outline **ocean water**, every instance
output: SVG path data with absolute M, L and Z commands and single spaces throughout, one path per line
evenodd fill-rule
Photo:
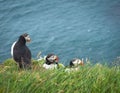
M 111 62 L 116 58 L 120 56 L 120 0 L 0 0 L 0 62 L 4 62 L 3 61 L 8 58 L 11 58 L 10 51 L 11 46 L 13 42 L 17 40 L 20 35 L 24 33 L 28 33 L 30 36 L 32 40 L 32 42 L 26 45 L 30 48 L 30 49 L 32 53 L 32 58 L 36 60 L 38 52 L 42 51 L 42 56 L 46 55 L 50 53 L 53 53 L 58 55 L 62 63 L 67 64 L 71 59 L 76 57 L 81 58 L 88 58 L 94 62 Z

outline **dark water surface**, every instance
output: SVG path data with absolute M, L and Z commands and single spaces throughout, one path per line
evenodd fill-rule
M 26 32 L 30 34 L 32 41 L 29 45 L 28 43 L 29 48 L 30 48 L 32 53 L 32 57 L 35 59 L 39 51 L 42 51 L 42 55 L 45 55 L 49 53 L 53 53 L 57 54 L 60 58 L 60 62 L 61 61 L 66 64 L 71 59 L 75 57 L 84 58 L 89 58 L 95 62 L 102 61 L 106 61 L 110 62 L 114 60 L 116 57 L 120 56 L 120 0 L 0 0 L 0 62 L 4 61 L 6 59 L 11 57 L 10 52 L 10 48 L 13 42 L 17 40 L 19 36 L 20 35 Z

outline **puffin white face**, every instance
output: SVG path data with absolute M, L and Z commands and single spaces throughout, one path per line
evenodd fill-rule
M 30 42 L 31 40 L 28 34 L 26 32 L 25 34 L 21 35 L 25 38 L 26 42 Z
M 83 61 L 82 61 L 79 59 L 75 59 L 72 63 L 75 65 L 73 66 L 82 65 L 84 64 Z
M 26 42 L 30 42 L 31 40 L 28 34 L 26 37 L 25 35 L 25 38 Z
M 49 57 L 48 60 L 52 62 L 53 61 L 58 62 L 58 57 L 55 55 L 53 55 Z

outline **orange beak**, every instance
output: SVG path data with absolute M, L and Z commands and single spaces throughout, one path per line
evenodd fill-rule
M 84 64 L 83 60 L 80 64 L 82 67 Z
M 28 39 L 25 41 L 30 42 L 31 42 L 31 39 Z
M 55 62 L 58 62 L 59 60 L 60 59 L 56 56 Z

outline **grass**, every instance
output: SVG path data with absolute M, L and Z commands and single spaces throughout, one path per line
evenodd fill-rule
M 0 93 L 120 93 L 120 66 L 117 66 L 117 70 L 115 65 L 115 67 L 108 67 L 107 65 L 95 64 L 94 65 L 85 63 L 85 66 L 80 67 L 78 71 L 66 72 L 65 73 L 65 68 L 61 68 L 52 70 L 45 70 L 42 66 L 43 60 L 41 61 L 32 60 L 33 63 L 32 68 L 31 70 L 23 70 L 19 69 L 15 62 L 11 59 L 8 59 L 0 65 Z

